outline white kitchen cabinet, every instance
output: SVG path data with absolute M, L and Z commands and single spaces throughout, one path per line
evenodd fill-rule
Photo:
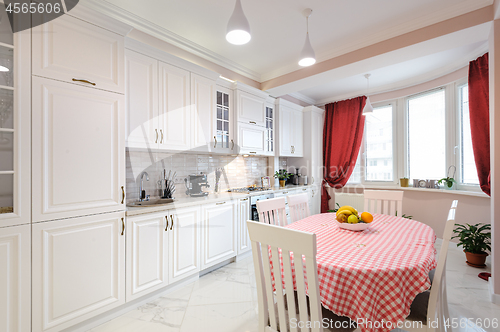
M 32 28 L 32 43 L 33 47 L 32 58 L 32 74 L 49 78 L 124 94 L 124 37 L 118 34 L 68 15 L 63 15 L 58 18 Z
M 265 107 L 266 97 L 255 95 L 238 89 L 236 90 L 237 110 L 237 121 L 243 123 L 252 124 L 258 126 L 265 127 Z
M 125 50 L 125 75 L 126 89 L 125 91 L 127 120 L 126 127 L 126 143 L 128 148 L 158 148 L 158 128 L 159 130 L 158 121 L 159 108 L 158 85 L 158 60 L 130 50 Z
M 233 90 L 217 85 L 216 88 L 216 96 L 215 131 L 215 142 L 213 151 L 217 153 L 236 154 L 238 153 L 238 148 L 235 143 L 234 126 L 234 121 L 233 116 L 234 112 L 233 99 Z
M 43 78 L 33 77 L 32 82 L 32 191 L 33 195 L 32 206 L 32 220 L 36 222 L 108 212 L 125 210 L 125 151 L 123 95 L 75 85 Z
M 279 156 L 284 157 L 303 157 L 303 120 L 302 107 L 298 105 L 282 99 L 277 99 L 276 104 L 279 114 L 278 123 L 279 121 Z
M 216 85 L 214 80 L 192 73 L 191 74 L 191 98 L 193 126 L 192 127 L 193 132 L 192 139 L 193 139 L 192 148 L 201 151 L 212 151 L 216 149 L 215 145 L 215 134 L 214 129 L 215 125 Z
M 261 155 L 265 153 L 265 146 L 266 142 L 265 138 L 266 134 L 266 128 L 248 124 L 238 123 L 238 138 L 239 150 L 240 154 Z
M 161 62 L 159 62 L 159 94 L 160 98 L 158 122 L 158 142 L 160 150 L 189 150 L 191 146 L 191 120 L 192 112 L 190 102 L 190 72 L 186 70 Z M 202 98 L 204 91 L 200 93 L 201 87 L 195 85 L 197 88 L 198 98 Z M 207 111 L 208 105 L 203 105 L 202 111 Z M 205 99 L 201 99 L 201 103 L 210 102 Z M 211 99 L 212 104 L 215 101 Z M 213 105 L 211 110 L 213 111 Z
M 237 252 L 237 244 L 236 222 L 236 203 L 231 200 L 210 204 L 202 205 L 202 237 L 201 241 L 202 245 L 202 252 L 201 269 L 207 268 L 235 256 Z
M 250 206 L 249 197 L 238 199 L 238 212 L 237 216 L 238 224 L 238 255 L 242 254 L 251 250 L 251 244 L 248 232 L 247 222 L 250 218 Z
M 0 73 L 0 97 L 2 105 L 0 109 L 0 140 L 1 144 L 0 153 L 0 227 L 27 224 L 31 222 L 31 65 L 31 30 L 26 30 L 13 34 L 8 23 L 0 26 L 1 34 L 3 42 L 0 46 L 0 56 L 2 60 L 2 65 L 8 67 L 9 71 Z
M 119 212 L 33 224 L 32 229 L 32 315 L 33 331 L 59 331 L 114 308 L 125 303 L 125 232 L 124 213 Z
M 126 247 L 126 301 L 128 302 L 168 285 L 168 229 L 167 221 L 169 223 L 167 211 L 166 212 L 141 215 L 127 218 Z
M 0 330 L 7 332 L 31 332 L 31 225 L 23 225 L 19 226 L 0 228 L 0 270 Z
M 200 271 L 200 239 L 201 233 L 200 210 L 199 206 L 194 206 L 167 211 L 170 221 L 168 233 L 170 243 L 169 246 L 169 282 L 172 283 L 197 273 Z

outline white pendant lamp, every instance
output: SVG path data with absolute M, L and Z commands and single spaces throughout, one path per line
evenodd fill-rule
M 374 110 L 371 104 L 369 97 L 367 96 L 366 102 L 364 107 L 363 110 L 362 114 L 365 115 L 372 113 L 373 113 Z M 364 75 L 367 80 L 367 94 L 368 96 L 369 88 L 369 77 L 372 75 L 370 74 L 366 74 Z
M 8 68 L 0 65 L 0 72 L 7 72 L 10 70 Z
M 298 63 L 301 66 L 310 66 L 314 64 L 316 62 L 315 53 L 310 42 L 308 31 L 308 19 L 309 17 L 312 13 L 312 9 L 305 9 L 303 13 L 306 18 L 306 22 L 307 30 L 305 43 L 303 48 L 300 54 L 300 59 Z
M 251 38 L 250 30 L 250 26 L 248 21 L 243 12 L 241 4 L 241 0 L 236 0 L 235 8 L 230 18 L 228 23 L 227 28 L 226 40 L 230 43 L 236 45 L 241 45 L 245 44 L 249 42 Z

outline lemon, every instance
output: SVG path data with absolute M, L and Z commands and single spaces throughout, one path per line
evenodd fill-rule
M 359 221 L 358 217 L 355 215 L 350 215 L 348 218 L 347 222 L 351 224 L 357 224 Z

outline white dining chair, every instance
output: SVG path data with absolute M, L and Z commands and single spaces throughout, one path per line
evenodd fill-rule
M 423 293 L 418 294 L 411 306 L 411 311 L 407 321 L 415 321 L 422 322 L 422 328 L 412 327 L 407 323 L 403 329 L 412 332 L 416 331 L 423 332 L 432 332 L 445 331 L 443 328 L 445 320 L 449 319 L 449 315 L 446 288 L 446 266 L 447 254 L 455 223 L 456 209 L 458 205 L 458 200 L 454 200 L 450 209 L 443 234 L 443 240 L 438 259 L 438 263 L 434 275 L 431 289 Z M 430 326 L 425 323 L 430 322 L 439 322 Z
M 309 198 L 308 194 L 304 193 L 303 194 L 291 195 L 286 197 L 289 209 L 289 213 L 291 218 L 292 223 L 310 216 L 309 202 Z
M 344 317 L 339 317 L 321 306 L 316 256 L 317 252 L 316 237 L 315 233 L 309 233 L 247 220 L 247 224 L 249 236 L 251 241 L 253 260 L 255 269 L 258 301 L 258 319 L 260 332 L 283 332 L 287 331 L 298 332 L 299 322 L 312 322 L 311 332 L 331 331 L 323 327 L 322 322 L 323 318 L 334 321 L 348 319 Z M 289 253 L 293 251 L 293 260 L 296 284 L 296 292 L 293 285 L 292 261 Z M 284 284 L 281 272 L 281 261 L 283 265 Z M 274 276 L 274 288 L 271 272 L 271 260 L 272 258 L 272 272 Z M 281 260 L 279 253 L 281 249 Z M 271 250 L 271 259 L 269 254 Z
M 259 221 L 265 223 L 278 226 L 284 226 L 288 224 L 286 213 L 286 208 L 285 197 L 276 198 L 264 200 L 260 200 L 256 202 L 257 212 L 258 210 Z
M 383 214 L 395 216 L 397 215 L 401 217 L 403 214 L 403 191 L 377 190 L 364 190 L 364 207 L 365 211 L 372 213 Z

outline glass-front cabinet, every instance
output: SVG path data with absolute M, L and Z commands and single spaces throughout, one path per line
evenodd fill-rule
M 274 155 L 274 107 L 270 105 L 266 105 L 266 122 L 265 143 L 265 152 L 269 153 L 270 155 Z
M 232 91 L 221 86 L 217 86 L 216 99 L 216 115 L 215 119 L 216 121 L 214 149 L 211 151 L 218 153 L 234 153 L 235 145 L 233 135 L 233 126 L 232 97 Z
M 4 6 L 0 2 L 0 13 L 1 17 L 0 24 L 0 227 L 30 223 L 30 175 L 31 171 L 30 164 L 30 88 L 30 31 L 28 30 L 13 34 Z

